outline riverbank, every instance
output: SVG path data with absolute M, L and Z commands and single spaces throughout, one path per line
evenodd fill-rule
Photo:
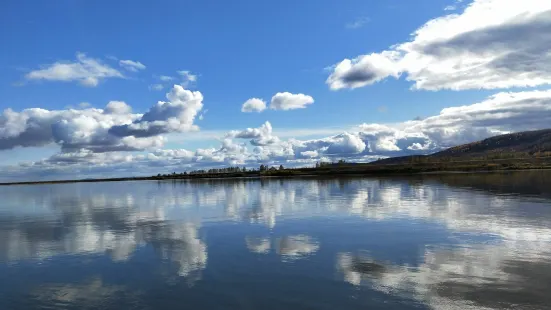
M 107 182 L 166 180 L 216 179 L 225 179 L 275 177 L 283 177 L 287 178 L 311 176 L 333 176 L 362 175 L 369 176 L 392 175 L 439 174 L 466 172 L 511 171 L 520 170 L 551 169 L 551 158 L 547 157 L 543 158 L 532 157 L 534 158 L 520 158 L 485 160 L 463 160 L 439 162 L 387 164 L 369 163 L 352 163 L 330 164 L 322 167 L 283 169 L 262 171 L 254 170 L 249 171 L 225 173 L 175 174 L 140 177 L 107 178 L 37 181 L 0 183 L 0 186 L 20 185 L 55 184 L 74 183 Z

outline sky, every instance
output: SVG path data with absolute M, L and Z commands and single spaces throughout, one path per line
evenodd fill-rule
M 551 2 L 538 0 L 511 1 L 507 0 L 388 0 L 216 1 L 212 0 L 154 1 L 51 0 L 47 1 L 1 1 L 0 7 L 0 181 L 11 181 L 143 175 L 226 166 L 257 167 L 261 165 L 308 166 L 322 160 L 370 161 L 382 157 L 412 154 L 425 154 L 498 134 L 551 127 Z

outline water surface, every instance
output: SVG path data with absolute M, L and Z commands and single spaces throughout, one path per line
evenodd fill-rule
M 94 183 L 0 187 L 0 309 L 483 309 L 550 309 L 551 302 L 551 171 L 488 174 L 464 174 L 401 178 L 366 178 L 233 180 Z

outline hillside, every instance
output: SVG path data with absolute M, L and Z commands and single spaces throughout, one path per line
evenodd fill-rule
M 534 154 L 540 152 L 551 152 L 551 129 L 544 129 L 546 130 L 528 131 L 501 135 L 489 138 L 479 141 L 450 148 L 446 150 L 433 154 L 430 156 L 443 157 L 472 156 L 478 157 L 498 153 L 523 153 Z
M 535 155 L 546 155 L 551 156 L 551 129 L 546 129 L 542 130 L 519 132 L 491 137 L 483 140 L 457 146 L 429 155 L 420 155 L 396 157 L 384 159 L 374 162 L 374 164 L 399 164 L 426 161 L 424 162 L 440 161 L 446 159 L 452 160 L 463 159 L 467 160 L 476 158 L 480 159 L 489 158 L 506 158 L 521 157 Z

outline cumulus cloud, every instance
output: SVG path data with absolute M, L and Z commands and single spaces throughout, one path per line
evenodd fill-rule
M 264 100 L 257 98 L 251 98 L 246 101 L 242 106 L 241 112 L 261 112 L 266 109 L 266 103 Z
M 551 90 L 510 93 L 499 93 L 475 104 L 443 109 L 438 115 L 422 119 L 393 124 L 360 124 L 356 130 L 321 139 L 301 140 L 296 139 L 282 140 L 273 134 L 273 129 L 269 122 L 258 128 L 251 128 L 241 131 L 230 132 L 229 137 L 236 138 L 251 139 L 250 144 L 256 147 L 253 152 L 258 160 L 271 160 L 284 163 L 293 160 L 332 158 L 349 158 L 360 161 L 367 156 L 390 156 L 436 152 L 445 148 L 486 138 L 494 135 L 517 131 L 547 128 L 551 122 Z M 260 141 L 268 141 L 271 143 L 260 143 Z
M 42 146 L 53 143 L 60 145 L 63 152 L 75 152 L 82 149 L 94 152 L 133 151 L 162 147 L 164 140 L 163 133 L 178 132 L 197 129 L 193 122 L 197 113 L 203 106 L 201 93 L 184 90 L 181 86 L 177 85 L 167 94 L 168 102 L 159 102 L 144 114 L 133 114 L 130 106 L 123 101 L 110 101 L 104 109 L 88 108 L 83 109 L 49 110 L 34 108 L 16 112 L 10 109 L 5 110 L 0 116 L 0 151 L 17 147 L 31 147 Z
M 488 89 L 537 86 L 551 83 L 551 54 L 547 51 L 551 50 L 551 2 L 538 0 L 516 1 L 476 0 L 466 7 L 462 13 L 443 16 L 429 21 L 414 32 L 410 41 L 394 45 L 388 50 L 341 61 L 333 67 L 333 71 L 326 82 L 332 90 L 361 87 L 375 83 L 391 76 L 397 78 L 402 74 L 410 81 L 414 83 L 413 88 L 429 90 L 450 89 L 454 90 L 477 89 Z
M 63 151 L 73 151 L 81 148 L 97 152 L 116 151 L 130 151 L 162 146 L 163 138 L 159 137 L 148 139 L 124 139 L 108 134 L 109 129 L 113 126 L 131 122 L 140 115 L 131 114 L 130 107 L 123 102 L 117 101 L 112 101 L 103 109 L 90 108 L 78 110 L 71 109 L 65 110 L 26 109 L 20 112 L 16 112 L 9 109 L 0 114 L 0 150 L 10 149 L 16 147 L 31 147 L 42 146 L 53 143 L 60 145 Z
M 145 114 L 132 114 L 126 103 L 113 101 L 104 109 L 95 109 L 52 111 L 37 109 L 30 109 L 17 112 L 6 110 L 0 116 L 0 150 L 20 146 L 37 146 L 53 143 L 59 144 L 64 152 L 44 160 L 1 169 L 5 175 L 17 175 L 17 171 L 48 171 L 52 173 L 83 171 L 98 171 L 129 175 L 155 173 L 160 167 L 174 171 L 232 166 L 259 167 L 257 165 L 312 166 L 318 161 L 335 161 L 341 159 L 358 162 L 370 161 L 383 157 L 413 154 L 427 154 L 449 147 L 482 139 L 502 133 L 547 128 L 551 122 L 551 91 L 504 92 L 493 95 L 478 103 L 443 109 L 438 115 L 394 124 L 362 124 L 347 132 L 323 138 L 304 140 L 293 138 L 283 139 L 274 134 L 274 129 L 269 121 L 258 127 L 232 131 L 220 135 L 220 146 L 194 150 L 177 149 L 161 150 L 165 138 L 159 133 L 192 129 L 193 112 L 183 112 L 183 105 L 194 111 L 200 106 L 198 93 L 189 92 L 178 86 L 167 96 L 169 103 L 160 103 Z M 123 151 L 155 149 L 145 154 L 128 154 Z M 182 113 L 188 116 L 172 120 L 173 116 Z M 122 134 L 111 134 L 115 130 L 121 130 Z
M 358 88 L 378 82 L 389 76 L 399 77 L 400 73 L 400 69 L 396 62 L 398 57 L 397 53 L 391 52 L 384 52 L 380 54 L 373 54 L 360 56 L 352 60 L 346 59 L 335 66 L 333 72 L 328 78 L 326 82 L 332 90 L 336 90 L 344 88 Z
M 110 101 L 107 105 L 105 109 L 105 112 L 109 114 L 129 114 L 132 112 L 132 108 L 129 105 L 122 101 Z
M 198 91 L 192 91 L 184 89 L 181 85 L 174 85 L 171 91 L 166 95 L 167 101 L 160 101 L 141 117 L 130 124 L 115 126 L 110 129 L 110 133 L 116 136 L 122 137 L 126 136 L 145 137 L 149 137 L 171 132 L 183 132 L 187 131 L 198 130 L 198 127 L 194 123 L 195 118 L 203 106 L 203 95 Z
M 426 118 L 420 121 L 407 122 L 412 131 L 424 132 L 430 139 L 446 147 L 454 145 L 473 141 L 497 134 L 510 132 L 546 128 L 551 124 L 551 90 L 546 91 L 504 92 L 496 94 L 479 103 L 464 106 L 447 108 L 442 110 L 439 115 Z
M 272 97 L 269 107 L 274 110 L 289 110 L 306 108 L 310 104 L 314 103 L 314 99 L 310 96 L 302 94 L 294 94 L 287 92 L 279 92 Z M 256 98 L 252 98 L 243 103 L 241 111 L 244 112 L 262 112 L 267 108 L 266 103 L 263 99 Z
M 331 143 L 328 147 L 326 153 L 330 155 L 337 154 L 335 155 L 352 154 L 356 154 L 360 153 L 365 150 L 366 146 L 365 142 L 358 136 L 352 134 L 346 133 L 337 136 L 332 139 Z
M 310 96 L 302 94 L 294 94 L 287 92 L 281 92 L 274 95 L 271 100 L 270 104 L 270 108 L 274 110 L 286 110 L 299 109 L 306 108 L 310 104 L 314 103 L 314 99 Z
M 120 60 L 119 63 L 120 66 L 125 69 L 132 72 L 139 72 L 137 71 L 142 70 L 146 69 L 146 66 L 140 62 L 139 61 L 125 60 Z
M 57 62 L 49 65 L 43 66 L 43 68 L 29 72 L 25 75 L 25 79 L 32 80 L 59 81 L 69 82 L 74 80 L 84 86 L 93 87 L 97 86 L 101 80 L 109 78 L 124 78 L 122 73 L 97 59 L 89 58 L 83 53 L 77 53 L 75 62 Z
M 232 138 L 247 139 L 251 139 L 250 143 L 255 146 L 263 146 L 273 144 L 279 142 L 278 138 L 272 135 L 272 126 L 270 122 L 266 121 L 263 125 L 258 128 L 248 128 L 242 131 L 232 131 L 226 135 L 227 137 Z

